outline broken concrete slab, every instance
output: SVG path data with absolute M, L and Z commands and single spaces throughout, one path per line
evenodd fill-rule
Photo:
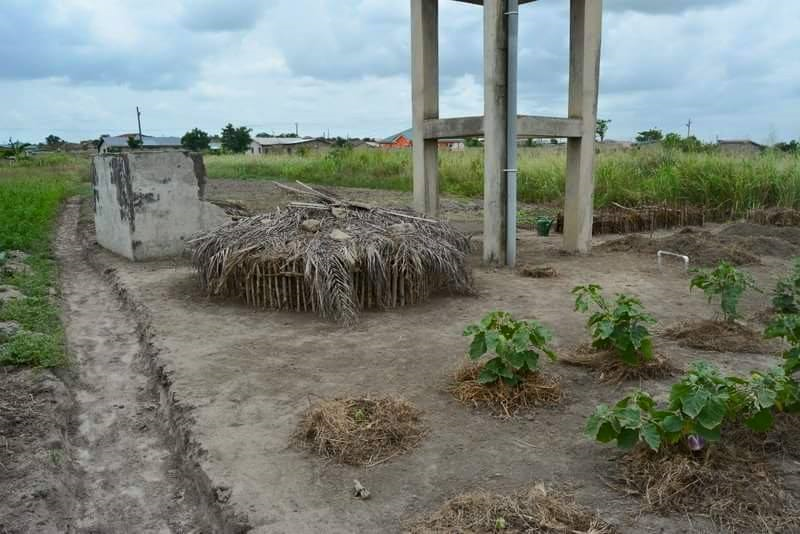
M 110 250 L 133 261 L 179 256 L 185 251 L 187 241 L 196 234 L 229 222 L 230 218 L 223 209 L 204 200 L 204 191 L 207 177 L 201 154 L 173 150 L 103 154 L 94 157 L 91 170 L 94 193 L 95 219 L 97 243 Z

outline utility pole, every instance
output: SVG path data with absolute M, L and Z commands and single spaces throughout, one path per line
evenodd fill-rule
M 691 137 L 691 129 L 692 121 L 693 120 L 689 119 L 686 125 L 687 129 L 687 138 Z
M 295 123 L 295 133 L 296 137 L 299 137 L 299 125 L 296 121 Z
M 138 106 L 136 107 L 137 119 L 138 126 L 139 140 L 141 144 L 143 141 L 141 125 L 141 121 L 140 119 L 141 113 Z

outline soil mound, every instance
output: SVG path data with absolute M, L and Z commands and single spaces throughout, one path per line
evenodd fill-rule
M 720 236 L 745 237 L 761 238 L 763 237 L 781 240 L 800 247 L 800 227 L 777 227 L 743 222 L 741 223 L 736 223 L 726 227 L 720 231 Z
M 659 249 L 689 256 L 691 265 L 700 266 L 713 266 L 724 260 L 734 265 L 744 265 L 760 263 L 757 253 L 748 249 L 754 247 L 753 243 L 746 242 L 734 237 L 724 237 L 705 231 L 696 231 L 688 228 L 669 236 L 662 238 L 650 238 L 640 235 L 632 235 L 606 243 L 599 248 L 617 252 L 632 252 L 655 255 Z
M 585 534 L 611 534 L 617 532 L 616 528 L 588 510 L 576 504 L 573 497 L 567 494 L 547 489 L 543 484 L 537 484 L 531 489 L 509 496 L 485 492 L 466 493 L 449 500 L 435 513 L 410 528 L 411 534 L 458 533 L 562 533 Z
M 751 210 L 747 216 L 747 220 L 754 223 L 778 226 L 800 226 L 800 211 L 790 208 L 782 208 L 774 207 L 774 208 Z
M 313 449 L 320 455 L 346 464 L 372 466 L 383 462 L 414 447 L 424 437 L 425 429 L 421 421 L 421 412 L 406 400 L 389 397 L 376 398 L 362 397 L 345 399 L 323 400 L 313 405 L 306 411 L 298 428 L 293 436 L 293 441 L 306 448 Z
M 770 350 L 760 334 L 746 326 L 736 322 L 703 320 L 701 321 L 687 321 L 668 328 L 663 333 L 664 337 L 678 340 L 680 345 L 691 348 L 719 352 L 730 352 L 761 353 Z
M 555 405 L 559 403 L 563 396 L 558 378 L 539 372 L 527 373 L 517 386 L 508 385 L 502 380 L 489 384 L 482 384 L 477 380 L 483 366 L 470 363 L 462 367 L 455 373 L 454 382 L 449 389 L 455 398 L 463 403 L 487 406 L 492 412 L 501 417 L 512 417 L 523 409 L 546 405 Z
M 761 450 L 751 448 L 734 438 L 694 454 L 677 445 L 657 453 L 643 447 L 638 448 L 621 458 L 623 480 L 628 489 L 626 493 L 633 491 L 641 496 L 645 509 L 664 513 L 695 514 L 709 517 L 716 523 L 732 531 L 743 532 L 769 531 L 774 532 L 793 532 L 800 527 L 800 501 L 790 492 L 784 490 L 775 468 L 770 464 L 768 455 Z

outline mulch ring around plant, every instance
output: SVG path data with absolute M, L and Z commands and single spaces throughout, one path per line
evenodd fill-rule
M 565 493 L 546 488 L 543 484 L 536 484 L 530 489 L 508 496 L 480 491 L 463 494 L 449 500 L 437 511 L 413 525 L 408 532 L 412 534 L 459 533 L 563 533 L 586 534 L 612 534 L 618 532 L 615 527 L 587 509 L 577 504 L 572 496 Z
M 588 345 L 580 345 L 572 355 L 562 356 L 559 361 L 569 365 L 589 368 L 596 373 L 600 382 L 617 384 L 630 380 L 657 379 L 667 378 L 678 374 L 680 370 L 671 364 L 668 359 L 659 353 L 655 353 L 652 359 L 638 366 L 631 366 L 623 361 L 611 350 L 598 350 Z
M 716 524 L 736 532 L 796 532 L 800 527 L 800 503 L 794 494 L 784 488 L 778 471 L 769 461 L 769 457 L 762 450 L 754 449 L 732 436 L 724 443 L 720 442 L 699 452 L 691 452 L 681 446 L 674 446 L 656 453 L 642 446 L 620 457 L 621 480 L 625 493 L 640 495 L 644 510 L 665 514 L 677 514 L 709 518 Z
M 718 352 L 760 353 L 770 351 L 770 343 L 763 340 L 762 335 L 745 325 L 738 322 L 706 320 L 681 322 L 664 330 L 661 335 L 666 338 L 677 340 L 681 346 L 703 350 Z
M 483 384 L 477 381 L 483 365 L 479 364 L 467 363 L 456 371 L 453 382 L 448 389 L 458 401 L 478 407 L 486 406 L 496 415 L 503 417 L 512 417 L 523 410 L 541 406 L 553 406 L 559 404 L 563 397 L 560 382 L 558 377 L 539 372 L 529 372 L 525 374 L 518 385 L 514 386 L 508 384 L 501 380 L 488 384 Z
M 341 463 L 371 467 L 410 450 L 419 443 L 427 431 L 421 420 L 421 411 L 405 400 L 391 397 L 370 398 L 366 397 L 321 400 L 308 408 L 292 438 L 293 442 L 305 448 L 313 450 L 319 455 Z

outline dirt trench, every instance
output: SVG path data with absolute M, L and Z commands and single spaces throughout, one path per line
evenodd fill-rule
M 170 452 L 159 418 L 159 400 L 148 378 L 134 316 L 125 308 L 112 289 L 86 261 L 83 244 L 78 233 L 79 201 L 72 200 L 66 206 L 58 228 L 56 252 L 61 268 L 64 319 L 68 346 L 76 372 L 73 388 L 75 400 L 74 427 L 71 437 L 72 458 L 78 482 L 71 520 L 72 531 L 82 533 L 152 532 L 157 533 L 198 533 L 206 531 L 198 519 L 197 508 L 186 495 L 181 480 L 180 463 Z

